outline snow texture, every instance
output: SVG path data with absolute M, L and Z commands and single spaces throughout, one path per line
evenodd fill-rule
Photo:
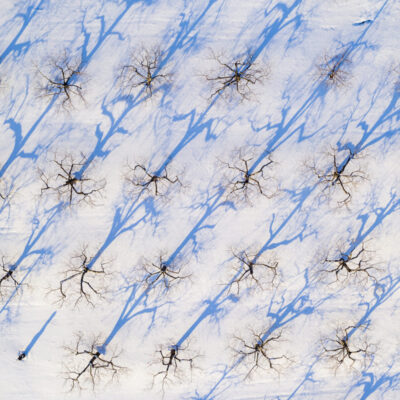
M 400 175 L 398 166 L 400 153 L 400 83 L 399 34 L 400 3 L 395 0 L 96 0 L 2 0 L 0 18 L 0 356 L 0 398 L 6 400 L 85 399 L 289 400 L 398 399 L 400 382 L 398 309 L 400 300 Z

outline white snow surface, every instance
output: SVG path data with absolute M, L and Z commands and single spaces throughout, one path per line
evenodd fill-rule
M 139 400 L 144 399 L 302 399 L 399 399 L 400 212 L 400 124 L 399 0 L 197 0 L 118 0 L 20 1 L 2 0 L 0 18 L 0 195 L 0 249 L 3 277 L 12 268 L 16 286 L 9 276 L 0 284 L 0 400 L 95 399 Z M 84 176 L 106 186 L 88 203 L 59 198 L 53 190 L 44 190 L 43 177 L 60 174 L 55 159 L 90 160 Z M 61 96 L 52 98 L 38 95 L 51 58 L 60 60 L 64 54 L 81 64 L 76 84 L 82 87 L 84 101 L 74 98 L 74 108 L 63 110 Z M 148 98 L 144 85 L 127 94 L 121 86 L 121 68 L 144 49 L 160 49 L 161 72 L 169 76 Z M 212 98 L 212 78 L 222 68 L 213 55 L 230 64 L 252 54 L 254 67 L 266 75 L 253 85 L 248 99 L 242 100 L 232 86 Z M 96 277 L 90 303 L 83 298 L 76 304 L 80 279 L 71 281 L 64 303 L 60 303 L 59 284 L 83 247 L 97 271 L 104 267 L 107 275 Z M 258 171 L 270 158 L 273 162 L 266 167 L 268 198 L 254 189 L 247 201 L 230 193 L 229 180 L 241 179 L 228 165 L 239 165 L 240 154 Z M 168 186 L 166 195 L 137 194 L 127 179 L 138 162 L 154 173 L 166 165 L 171 180 L 177 175 L 182 183 Z M 90 343 L 96 343 L 105 358 L 122 367 L 113 378 L 105 370 L 92 385 L 89 370 L 80 376 L 81 389 L 71 387 L 71 372 L 84 369 L 92 356 L 69 351 L 76 343 L 81 334 L 81 350 L 90 351 Z M 360 171 L 363 177 L 350 184 L 351 199 L 344 206 L 341 186 L 323 182 L 311 167 L 332 173 L 334 151 L 339 165 L 351 152 L 355 153 L 346 171 Z M 323 261 L 352 250 L 355 256 L 363 249 L 372 279 L 364 273 L 335 281 L 334 273 L 324 274 L 322 270 L 336 266 Z M 261 287 L 247 276 L 238 287 L 228 283 L 246 269 L 233 254 L 243 254 L 278 263 L 276 279 L 271 284 L 269 272 L 261 267 Z M 144 262 L 158 263 L 160 253 L 183 278 L 166 290 L 160 284 L 146 287 Z M 323 348 L 337 346 L 333 341 L 347 327 L 351 332 L 348 341 L 354 351 L 364 348 L 339 366 Z M 239 356 L 238 349 L 250 352 L 255 343 L 253 332 L 267 339 L 280 337 L 264 345 L 274 368 L 260 355 L 260 366 L 249 374 L 257 355 Z M 161 353 L 166 354 L 176 345 L 182 361 L 175 360 L 163 384 Z M 325 64 L 343 54 L 338 82 L 330 82 Z M 21 351 L 28 353 L 23 360 L 16 360 Z

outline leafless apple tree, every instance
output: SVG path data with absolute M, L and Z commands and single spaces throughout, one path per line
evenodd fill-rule
M 71 392 L 75 389 L 79 390 L 89 388 L 95 389 L 97 385 L 104 385 L 116 379 L 119 374 L 123 372 L 125 368 L 116 363 L 116 359 L 120 354 L 113 353 L 109 355 L 102 353 L 102 343 L 99 336 L 93 338 L 85 341 L 80 331 L 75 337 L 75 343 L 71 346 L 65 346 L 65 350 L 69 353 L 71 359 L 65 366 L 66 373 L 65 378 Z
M 85 103 L 82 84 L 82 72 L 81 61 L 65 50 L 59 57 L 50 57 L 45 68 L 36 68 L 41 78 L 38 89 L 39 97 L 52 99 L 54 98 L 58 98 L 63 109 L 70 110 L 74 108 L 79 103 Z
M 150 364 L 157 365 L 158 372 L 154 373 L 152 387 L 160 380 L 163 394 L 164 394 L 166 389 L 169 384 L 176 384 L 184 380 L 191 379 L 192 372 L 195 367 L 194 360 L 199 356 L 196 355 L 190 350 L 188 341 L 185 345 L 170 345 L 165 349 L 161 349 L 157 351 L 158 358 Z
M 256 370 L 261 369 L 266 371 L 270 370 L 280 374 L 281 370 L 290 360 L 286 355 L 280 353 L 279 348 L 281 347 L 280 342 L 282 342 L 282 331 L 267 333 L 268 331 L 259 333 L 252 330 L 250 333 L 250 337 L 245 339 L 238 336 L 234 336 L 234 344 L 232 347 L 236 359 L 244 365 L 247 371 L 245 379 L 250 378 Z
M 106 291 L 106 277 L 111 274 L 105 270 L 110 262 L 106 262 L 100 259 L 97 263 L 93 263 L 95 255 L 89 255 L 88 245 L 83 245 L 81 249 L 72 256 L 69 264 L 63 273 L 64 278 L 60 280 L 57 288 L 50 289 L 49 293 L 55 293 L 59 304 L 63 305 L 66 300 L 71 301 L 76 306 L 83 301 L 92 306 L 95 307 L 94 299 L 98 300 L 104 298 Z
M 130 95 L 136 89 L 143 90 L 149 98 L 164 84 L 167 83 L 171 74 L 162 70 L 164 69 L 162 54 L 160 48 L 149 49 L 143 48 L 133 50 L 128 62 L 122 65 L 120 69 L 119 78 L 123 92 L 124 92 Z
M 12 291 L 16 289 L 20 284 L 20 280 L 16 277 L 17 273 L 14 264 L 10 263 L 4 255 L 1 258 L 1 263 L 0 268 L 1 266 L 0 277 L 0 301 L 10 295 Z
M 15 193 L 15 185 L 9 182 L 5 178 L 1 178 L 0 181 L 0 212 L 10 205 L 10 202 Z
M 175 258 L 173 261 L 169 261 L 167 257 L 162 253 L 153 261 L 145 259 L 141 264 L 145 276 L 140 281 L 145 284 L 148 289 L 159 286 L 163 292 L 168 291 L 180 283 L 185 280 L 190 280 L 191 274 L 182 271 L 185 269 L 186 263 L 182 257 Z
M 323 347 L 322 355 L 334 364 L 335 371 L 341 366 L 347 365 L 345 366 L 352 367 L 358 365 L 365 366 L 366 362 L 370 359 L 373 353 L 373 346 L 368 343 L 365 337 L 360 337 L 357 330 L 361 327 L 352 326 L 348 326 L 345 328 L 337 328 L 335 337 L 330 337 L 322 339 L 322 349 Z
M 233 163 L 218 160 L 221 165 L 225 168 L 224 181 L 223 185 L 226 189 L 226 196 L 228 200 L 239 202 L 243 202 L 251 205 L 253 200 L 258 196 L 262 196 L 269 199 L 275 196 L 278 192 L 278 186 L 276 181 L 272 175 L 272 171 L 273 161 L 270 155 L 259 163 L 255 164 L 255 157 L 252 155 L 246 155 L 246 149 L 239 149 L 233 153 L 233 157 L 238 160 Z
M 87 171 L 80 173 L 80 169 L 84 165 L 85 159 L 83 156 L 79 161 L 75 161 L 74 157 L 69 153 L 59 160 L 56 156 L 53 160 L 53 167 L 48 167 L 49 172 L 39 170 L 41 180 L 44 185 L 41 189 L 41 194 L 48 191 L 57 195 L 58 199 L 66 204 L 72 205 L 84 202 L 88 204 L 94 205 L 95 199 L 101 197 L 101 193 L 104 188 L 106 183 L 104 179 L 97 180 L 87 176 Z
M 229 60 L 225 56 L 216 54 L 212 51 L 212 59 L 216 65 L 216 68 L 205 75 L 205 77 L 211 86 L 211 91 L 210 100 L 216 96 L 222 96 L 223 98 L 231 100 L 235 97 L 241 100 L 250 100 L 254 95 L 254 86 L 261 83 L 268 78 L 269 70 L 266 66 L 258 66 L 254 56 L 250 53 Z
M 321 279 L 330 283 L 337 283 L 346 282 L 350 280 L 356 283 L 367 283 L 368 281 L 377 282 L 377 278 L 376 277 L 380 270 L 377 265 L 373 263 L 371 257 L 373 252 L 371 250 L 367 250 L 364 242 L 359 246 L 348 251 L 336 250 L 333 256 L 326 256 L 323 261 L 322 268 L 317 272 L 321 275 Z
M 331 57 L 326 55 L 323 62 L 318 65 L 319 75 L 324 81 L 327 85 L 336 86 L 341 86 L 345 85 L 350 76 L 350 74 L 347 70 L 350 63 L 348 56 L 348 50 Z
M 274 257 L 267 258 L 267 256 L 256 252 L 250 252 L 246 250 L 241 251 L 233 251 L 233 256 L 235 261 L 234 268 L 235 274 L 229 283 L 230 288 L 235 287 L 238 295 L 243 286 L 248 289 L 253 289 L 258 288 L 264 290 L 267 286 L 272 286 L 277 283 L 278 271 L 278 263 Z
M 344 158 L 339 156 L 339 152 L 333 148 L 328 154 L 328 158 L 331 158 L 331 164 L 324 168 L 318 167 L 315 164 L 309 167 L 317 177 L 320 183 L 323 187 L 323 192 L 325 192 L 326 196 L 329 196 L 335 192 L 339 191 L 340 200 L 337 201 L 338 205 L 346 205 L 351 201 L 352 195 L 352 189 L 360 182 L 367 179 L 366 174 L 357 163 L 357 161 L 361 156 L 348 149 Z
M 182 183 L 179 177 L 170 175 L 167 170 L 167 166 L 160 170 L 155 172 L 151 172 L 150 168 L 142 164 L 136 164 L 133 166 L 127 165 L 128 171 L 125 176 L 126 184 L 127 182 L 127 190 L 133 195 L 146 194 L 152 196 L 166 197 L 172 188 L 177 186 L 182 187 Z

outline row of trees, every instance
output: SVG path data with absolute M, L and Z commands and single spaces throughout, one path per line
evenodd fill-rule
M 241 100 L 251 100 L 254 96 L 253 86 L 258 83 L 262 83 L 267 80 L 270 74 L 269 67 L 265 65 L 258 65 L 253 54 L 249 51 L 244 55 L 232 60 L 221 54 L 217 54 L 211 51 L 211 58 L 216 66 L 213 70 L 203 75 L 205 79 L 210 85 L 210 100 L 219 95 L 231 100 L 235 95 Z M 63 108 L 69 110 L 81 103 L 85 104 L 84 87 L 86 81 L 80 60 L 73 57 L 65 50 L 61 56 L 50 59 L 46 69 L 36 68 L 42 79 L 38 89 L 40 97 L 49 98 L 58 97 Z M 147 49 L 143 48 L 133 52 L 126 63 L 119 67 L 118 79 L 123 95 L 134 95 L 137 89 L 148 98 L 152 97 L 163 85 L 168 85 L 173 77 L 172 73 L 166 71 L 166 61 L 160 48 Z M 326 84 L 343 85 L 348 78 L 349 74 L 346 70 L 349 63 L 347 51 L 331 57 L 325 57 L 324 61 L 318 65 L 318 74 Z
M 286 369 L 294 365 L 295 361 L 292 355 L 284 352 L 284 343 L 289 340 L 283 329 L 273 331 L 269 328 L 259 331 L 249 329 L 243 336 L 233 335 L 230 342 L 229 347 L 233 357 L 232 363 L 243 373 L 244 379 L 250 379 L 256 374 L 275 373 L 279 375 Z M 64 347 L 72 359 L 65 366 L 66 373 L 65 377 L 70 390 L 92 388 L 110 382 L 128 369 L 119 364 L 117 360 L 121 353 L 111 348 L 104 354 L 103 341 L 99 335 L 90 339 L 84 339 L 82 332 L 75 334 L 75 340 L 72 345 Z M 377 350 L 376 346 L 369 341 L 364 326 L 347 325 L 338 327 L 333 335 L 321 338 L 319 347 L 320 351 L 318 355 L 321 362 L 326 362 L 336 373 L 339 368 L 364 368 L 372 359 Z M 194 369 L 201 369 L 197 360 L 203 356 L 192 346 L 188 340 L 183 344 L 169 343 L 155 350 L 155 357 L 148 363 L 148 368 L 153 374 L 151 388 L 160 385 L 162 392 L 166 391 L 169 385 L 175 385 L 180 382 L 190 381 Z
M 53 293 L 57 297 L 56 301 L 61 305 L 68 299 L 76 306 L 83 301 L 94 307 L 95 299 L 103 298 L 107 291 L 107 279 L 112 280 L 112 261 L 100 259 L 97 263 L 96 252 L 90 253 L 86 244 L 80 250 L 74 254 L 62 273 L 63 275 L 56 287 L 49 289 L 49 293 Z M 338 249 L 331 255 L 323 256 L 314 274 L 316 279 L 327 285 L 340 284 L 354 284 L 365 286 L 369 283 L 376 283 L 382 271 L 379 263 L 373 261 L 373 250 L 367 250 L 364 242 L 361 245 L 350 250 Z M 278 285 L 280 281 L 279 262 L 273 254 L 266 254 L 245 249 L 232 251 L 232 272 L 225 282 L 219 282 L 225 285 L 238 296 L 242 290 L 251 291 L 259 289 L 263 291 Z M 173 261 L 169 260 L 165 253 L 157 255 L 154 259 L 145 259 L 136 270 L 137 277 L 135 282 L 145 286 L 146 290 L 157 288 L 157 292 L 167 292 L 176 285 L 185 280 L 191 280 L 192 274 L 186 271 L 187 262 L 183 259 Z M 0 298 L 6 298 L 10 291 L 15 289 L 20 283 L 17 277 L 18 273 L 13 264 L 4 255 L 1 259 Z
M 87 159 L 83 156 L 78 160 L 69 153 L 61 157 L 55 156 L 47 170 L 39 169 L 39 176 L 42 183 L 41 194 L 49 193 L 56 196 L 57 200 L 71 206 L 81 203 L 95 204 L 101 197 L 106 185 L 106 179 L 95 178 L 87 168 Z M 251 204 L 259 195 L 268 199 L 281 193 L 278 182 L 274 177 L 274 162 L 270 154 L 258 165 L 253 155 L 246 155 L 246 150 L 242 148 L 234 152 L 233 156 L 237 162 L 218 161 L 222 170 L 222 186 L 225 191 L 226 199 L 241 204 Z M 313 173 L 322 189 L 322 194 L 328 198 L 337 197 L 337 202 L 339 206 L 347 205 L 351 202 L 353 190 L 359 183 L 368 178 L 357 161 L 363 156 L 347 149 L 347 154 L 339 162 L 339 152 L 333 148 L 326 156 L 330 163 L 324 161 L 319 167 L 315 163 L 305 166 Z M 185 188 L 184 179 L 184 171 L 170 175 L 168 166 L 156 171 L 148 165 L 141 163 L 125 166 L 125 189 L 130 196 L 144 195 L 167 198 L 171 193 L 173 188 Z M 10 205 L 11 198 L 14 193 L 14 187 L 5 184 L 4 178 L 0 183 L 0 206 Z

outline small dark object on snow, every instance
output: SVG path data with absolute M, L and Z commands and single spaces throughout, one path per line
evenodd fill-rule
M 373 20 L 369 19 L 365 20 L 363 20 L 359 22 L 353 23 L 353 26 L 358 26 L 363 25 L 368 23 L 368 24 L 373 22 Z

